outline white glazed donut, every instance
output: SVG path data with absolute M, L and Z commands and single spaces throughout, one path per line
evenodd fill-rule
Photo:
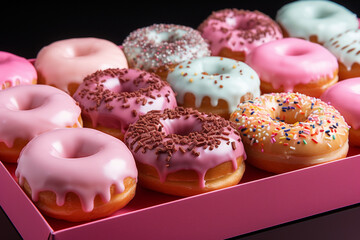
M 339 65 L 339 80 L 341 80 L 356 77 L 360 77 L 360 29 L 354 30 L 349 30 L 339 34 L 324 43 L 324 47 L 325 47 L 337 58 Z
M 260 81 L 256 72 L 246 64 L 242 62 L 227 58 L 214 56 L 195 59 L 191 61 L 186 61 L 179 64 L 175 67 L 173 71 L 168 74 L 167 80 L 170 84 L 172 88 L 177 94 L 177 100 L 179 105 L 185 107 L 191 107 L 203 112 L 209 112 L 220 115 L 225 118 L 229 117 L 231 113 L 241 101 L 249 100 L 260 95 Z
M 319 1 L 294 1 L 283 6 L 277 13 L 276 20 L 282 28 L 284 33 L 284 37 L 288 36 L 301 38 L 322 44 L 327 40 L 336 35 L 344 31 L 351 29 L 357 29 L 359 24 L 356 14 L 353 13 L 344 7 L 334 2 L 317 0 Z

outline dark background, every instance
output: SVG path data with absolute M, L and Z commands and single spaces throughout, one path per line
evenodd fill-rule
M 131 1 L 119 1 L 115 4 L 102 1 L 68 4 L 48 1 L 43 4 L 37 4 L 30 0 L 26 4 L 19 2 L 8 2 L 0 8 L 0 51 L 7 51 L 28 58 L 34 58 L 42 47 L 58 40 L 77 37 L 96 37 L 106 39 L 120 45 L 128 34 L 135 29 L 157 23 L 169 23 L 189 26 L 195 28 L 208 16 L 214 11 L 226 8 L 234 8 L 252 10 L 258 10 L 268 15 L 274 19 L 278 9 L 289 1 L 242 1 L 219 0 L 215 2 L 203 1 L 172 1 L 162 2 L 148 1 L 144 3 Z M 243 236 L 239 239 L 359 239 L 360 233 L 360 206 L 358 204 L 327 213 L 264 230 Z M 6 216 L 0 210 L 0 239 L 16 239 L 20 236 L 14 231 Z M 360 13 L 360 2 L 356 0 L 335 1 L 356 13 Z
M 278 9 L 286 3 L 292 1 L 243 1 L 239 0 L 233 1 L 228 0 L 208 1 L 177 1 L 175 0 L 163 2 L 155 1 L 147 1 L 144 3 L 129 0 L 131 1 L 118 1 L 114 3 L 109 3 L 105 1 L 97 1 L 93 2 L 65 4 L 54 1 L 46 1 L 45 4 L 36 4 L 30 1 L 24 5 L 20 2 L 15 1 L 1 7 L 0 12 L 0 50 L 10 52 L 28 58 L 34 58 L 40 49 L 54 41 L 76 37 L 96 37 L 106 39 L 120 45 L 128 34 L 137 28 L 144 27 L 156 23 L 170 23 L 184 25 L 196 28 L 209 15 L 214 11 L 226 8 L 234 8 L 252 10 L 258 10 L 274 18 Z M 335 1 L 346 7 L 354 12 L 360 12 L 360 3 L 356 0 L 349 0 L 347 1 Z

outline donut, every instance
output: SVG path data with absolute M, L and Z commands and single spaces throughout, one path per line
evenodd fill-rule
M 110 68 L 127 68 L 128 66 L 127 61 L 123 52 L 117 45 L 105 39 L 93 38 L 70 38 L 72 39 L 67 39 L 56 41 L 42 48 L 37 55 L 35 62 L 35 67 L 38 73 L 39 79 L 39 83 L 54 86 L 72 95 L 85 77 L 95 71 Z
M 335 107 L 343 116 L 346 121 L 350 126 L 349 137 L 349 141 L 350 145 L 356 146 L 360 146 L 360 106 L 360 77 L 356 78 L 352 78 L 341 81 L 336 84 L 325 91 L 320 98 L 325 102 Z
M 258 11 L 254 11 L 234 9 L 222 9 L 224 10 L 215 11 L 209 16 L 199 25 L 198 29 L 201 33 L 202 37 L 209 42 L 212 55 L 226 57 L 241 61 L 245 61 L 247 54 L 256 47 L 266 42 L 282 38 L 282 33 L 280 28 L 277 23 L 264 13 Z
M 55 218 L 75 222 L 92 220 L 107 216 L 124 207 L 134 197 L 137 183 L 137 171 L 134 159 L 131 153 L 120 140 L 96 130 L 87 128 L 58 129 L 47 132 L 31 140 L 21 153 L 15 173 L 21 187 L 38 208 L 46 215 Z
M 282 173 L 335 160 L 346 157 L 349 148 L 348 139 L 349 128 L 343 117 L 334 107 L 329 105 L 317 98 L 311 97 L 298 93 L 272 93 L 270 94 L 264 94 L 253 100 L 239 104 L 237 109 L 231 116 L 230 121 L 236 124 L 242 139 L 247 156 L 248 163 L 260 169 L 274 173 Z
M 298 92 L 315 97 L 319 97 L 326 89 L 334 84 L 338 81 L 338 64 L 335 56 L 330 53 L 327 49 L 320 45 L 306 40 L 295 38 L 283 38 L 285 39 L 276 40 L 262 45 L 252 51 L 248 56 L 246 63 L 257 72 L 261 82 L 260 87 L 262 93 L 283 92 Z
M 154 24 L 149 26 L 137 29 L 128 35 L 123 42 L 123 49 L 128 61 L 130 67 L 152 72 L 156 73 L 158 75 L 165 81 L 167 74 L 170 69 L 180 62 L 206 56 L 210 56 L 209 46 L 197 30 L 186 26 L 171 24 Z
M 22 57 L 8 52 L 0 51 L 0 90 L 19 85 L 23 85 L 36 84 L 37 82 L 37 73 L 33 65 L 26 59 Z
M 251 99 L 260 95 L 260 81 L 257 73 L 246 64 L 232 59 L 215 56 L 210 56 L 183 62 L 177 65 L 168 75 L 167 80 L 176 94 L 176 98 L 179 106 L 198 109 L 200 111 L 208 113 L 213 113 L 228 119 L 232 111 L 234 111 L 238 103 L 245 100 Z
M 82 127 L 81 110 L 74 100 L 69 95 L 58 89 L 47 85 L 20 85 L 0 91 L 0 114 L 1 118 L 0 125 L 0 159 L 5 162 L 16 162 L 22 148 L 34 137 L 44 132 L 57 128 L 75 128 Z
M 324 1 L 320 0 L 318 1 L 294 1 L 286 4 L 277 11 L 275 19 L 279 24 L 282 29 L 284 37 L 293 37 L 305 39 L 317 43 L 322 44 L 333 36 L 350 29 L 358 29 L 359 23 L 356 14 L 347 9 L 343 6 L 331 1 Z
M 240 137 L 229 121 L 212 114 L 207 114 L 188 108 L 178 107 L 174 109 L 165 109 L 164 111 L 154 110 L 140 117 L 138 121 L 131 125 L 125 136 L 125 143 L 132 152 L 136 162 L 139 173 L 139 183 L 146 188 L 171 195 L 182 196 L 188 196 L 202 193 L 238 184 L 242 177 L 245 169 L 244 161 L 246 157 Z
M 80 85 L 73 97 L 79 104 L 82 110 L 82 115 L 84 122 L 84 126 L 94 128 L 109 134 L 122 140 L 129 124 L 135 122 L 140 116 L 151 110 L 162 110 L 165 108 L 173 108 L 177 106 L 175 95 L 169 84 L 161 80 L 157 75 L 138 69 L 108 69 L 104 70 L 99 70 L 87 76 Z
M 360 28 L 355 30 L 348 30 L 333 37 L 324 43 L 324 47 L 325 47 L 337 58 L 339 66 L 339 80 L 341 80 L 349 78 L 360 77 Z

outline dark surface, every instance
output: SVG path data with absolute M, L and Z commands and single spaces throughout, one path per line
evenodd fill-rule
M 33 58 L 42 47 L 54 41 L 67 38 L 80 37 L 95 37 L 104 38 L 120 45 L 128 34 L 137 28 L 144 27 L 156 23 L 169 23 L 185 25 L 195 28 L 213 11 L 228 8 L 234 8 L 252 10 L 258 10 L 274 18 L 278 9 L 286 3 L 291 1 L 236 1 L 223 0 L 214 2 L 206 1 L 170 1 L 161 3 L 152 1 L 145 1 L 148 3 L 143 3 L 132 1 L 127 1 L 122 4 L 120 0 L 117 4 L 96 1 L 91 3 L 86 1 L 86 4 L 74 3 L 70 5 L 56 3 L 49 5 L 40 5 L 9 2 L 10 6 L 2 7 L 0 11 L 1 28 L 0 46 L 0 50 L 11 52 L 29 58 Z M 360 3 L 357 1 L 336 1 L 354 12 L 360 12 Z
M 258 10 L 274 18 L 278 9 L 289 1 L 269 1 L 265 3 L 258 1 L 221 1 L 209 3 L 208 1 L 192 1 L 181 2 L 175 1 L 158 3 L 158 2 L 144 3 L 127 1 L 122 3 L 119 0 L 117 4 L 107 3 L 103 1 L 83 4 L 75 3 L 68 5 L 56 2 L 49 2 L 44 5 L 29 3 L 25 4 L 13 1 L 1 8 L 0 13 L 1 26 L 0 31 L 0 50 L 10 52 L 28 58 L 34 58 L 42 47 L 54 41 L 68 38 L 81 37 L 96 37 L 106 39 L 120 45 L 127 35 L 136 28 L 143 27 L 156 23 L 170 23 L 184 25 L 196 28 L 213 11 L 228 8 L 233 8 L 253 10 Z M 352 206 L 289 223 L 242 236 L 237 239 L 360 239 L 360 204 Z M 19 239 L 20 236 L 0 207 L 0 239 Z M 354 1 L 336 1 L 356 13 L 360 13 L 360 2 Z
M 352 240 L 359 239 L 360 233 L 359 221 L 360 219 L 360 204 L 354 205 L 332 211 L 314 216 L 288 223 L 240 236 L 229 239 L 232 240 L 280 240 L 285 239 L 298 240 L 302 239 L 310 240 L 314 239 L 339 240 Z M 13 240 L 22 239 L 20 235 L 0 207 L 0 240 Z

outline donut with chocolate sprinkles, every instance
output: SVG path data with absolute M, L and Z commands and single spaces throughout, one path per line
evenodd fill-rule
M 241 61 L 246 61 L 246 55 L 253 49 L 267 42 L 283 38 L 282 32 L 278 24 L 266 14 L 258 11 L 252 11 L 240 9 L 224 9 L 222 10 L 214 11 L 199 25 L 198 29 L 201 33 L 202 37 L 209 42 L 212 55 L 226 57 Z
M 162 110 L 166 108 L 175 108 L 177 105 L 174 92 L 168 84 L 160 79 L 157 75 L 140 70 L 134 69 L 111 69 L 99 70 L 87 76 L 77 90 L 73 97 L 79 104 L 82 110 L 82 115 L 84 119 L 84 126 L 94 128 L 109 134 L 123 140 L 126 131 L 130 123 L 134 122 L 142 115 L 151 110 Z
M 173 109 L 157 110 L 150 111 L 144 115 L 140 116 L 136 122 L 130 125 L 125 135 L 124 141 L 134 155 L 139 172 L 139 183 L 145 187 L 163 193 L 180 196 L 187 196 L 206 192 L 238 184 L 241 179 L 245 169 L 244 161 L 246 157 L 240 136 L 231 122 L 214 114 L 207 114 L 190 108 L 177 107 Z

